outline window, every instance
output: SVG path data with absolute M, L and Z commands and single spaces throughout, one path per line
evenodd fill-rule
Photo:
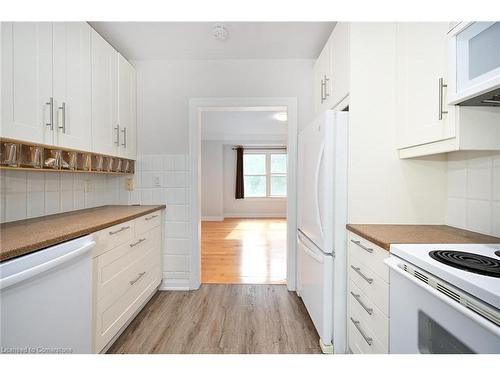
M 287 194 L 287 154 L 274 152 L 254 152 L 246 151 L 243 157 L 244 177 L 244 186 L 245 198 L 285 197 Z

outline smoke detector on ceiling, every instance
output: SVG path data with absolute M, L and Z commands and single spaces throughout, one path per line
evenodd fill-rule
M 212 34 L 214 38 L 220 41 L 226 41 L 229 37 L 229 33 L 227 29 L 224 25 L 222 25 L 218 24 L 220 25 L 215 25 L 212 31 Z

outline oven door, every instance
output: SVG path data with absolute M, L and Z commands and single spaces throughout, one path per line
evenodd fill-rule
M 460 353 L 500 353 L 500 327 L 458 303 L 453 299 L 431 287 L 423 281 L 402 269 L 405 262 L 396 256 L 392 256 L 385 261 L 390 268 L 390 353 L 402 354 L 427 353 L 447 354 Z

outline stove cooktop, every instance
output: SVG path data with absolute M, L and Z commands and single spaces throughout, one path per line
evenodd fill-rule
M 496 259 L 486 256 L 469 252 L 456 251 L 452 250 L 434 250 L 429 253 L 431 258 L 446 265 L 464 270 L 465 271 L 476 273 L 482 275 L 500 278 L 500 259 Z
M 422 244 L 391 245 L 391 254 L 411 263 L 416 266 L 481 300 L 495 307 L 500 309 L 500 244 L 434 244 L 430 245 Z

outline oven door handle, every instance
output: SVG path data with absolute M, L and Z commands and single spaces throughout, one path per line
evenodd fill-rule
M 500 335 L 500 327 L 486 319 L 482 318 L 478 320 L 478 315 L 464 306 L 443 294 L 422 281 L 411 275 L 402 269 L 400 265 L 404 262 L 396 256 L 391 256 L 383 261 L 388 265 L 390 269 L 406 279 L 413 284 L 418 286 L 423 289 L 436 298 L 458 311 L 458 312 L 475 321 L 489 331 L 497 335 Z

